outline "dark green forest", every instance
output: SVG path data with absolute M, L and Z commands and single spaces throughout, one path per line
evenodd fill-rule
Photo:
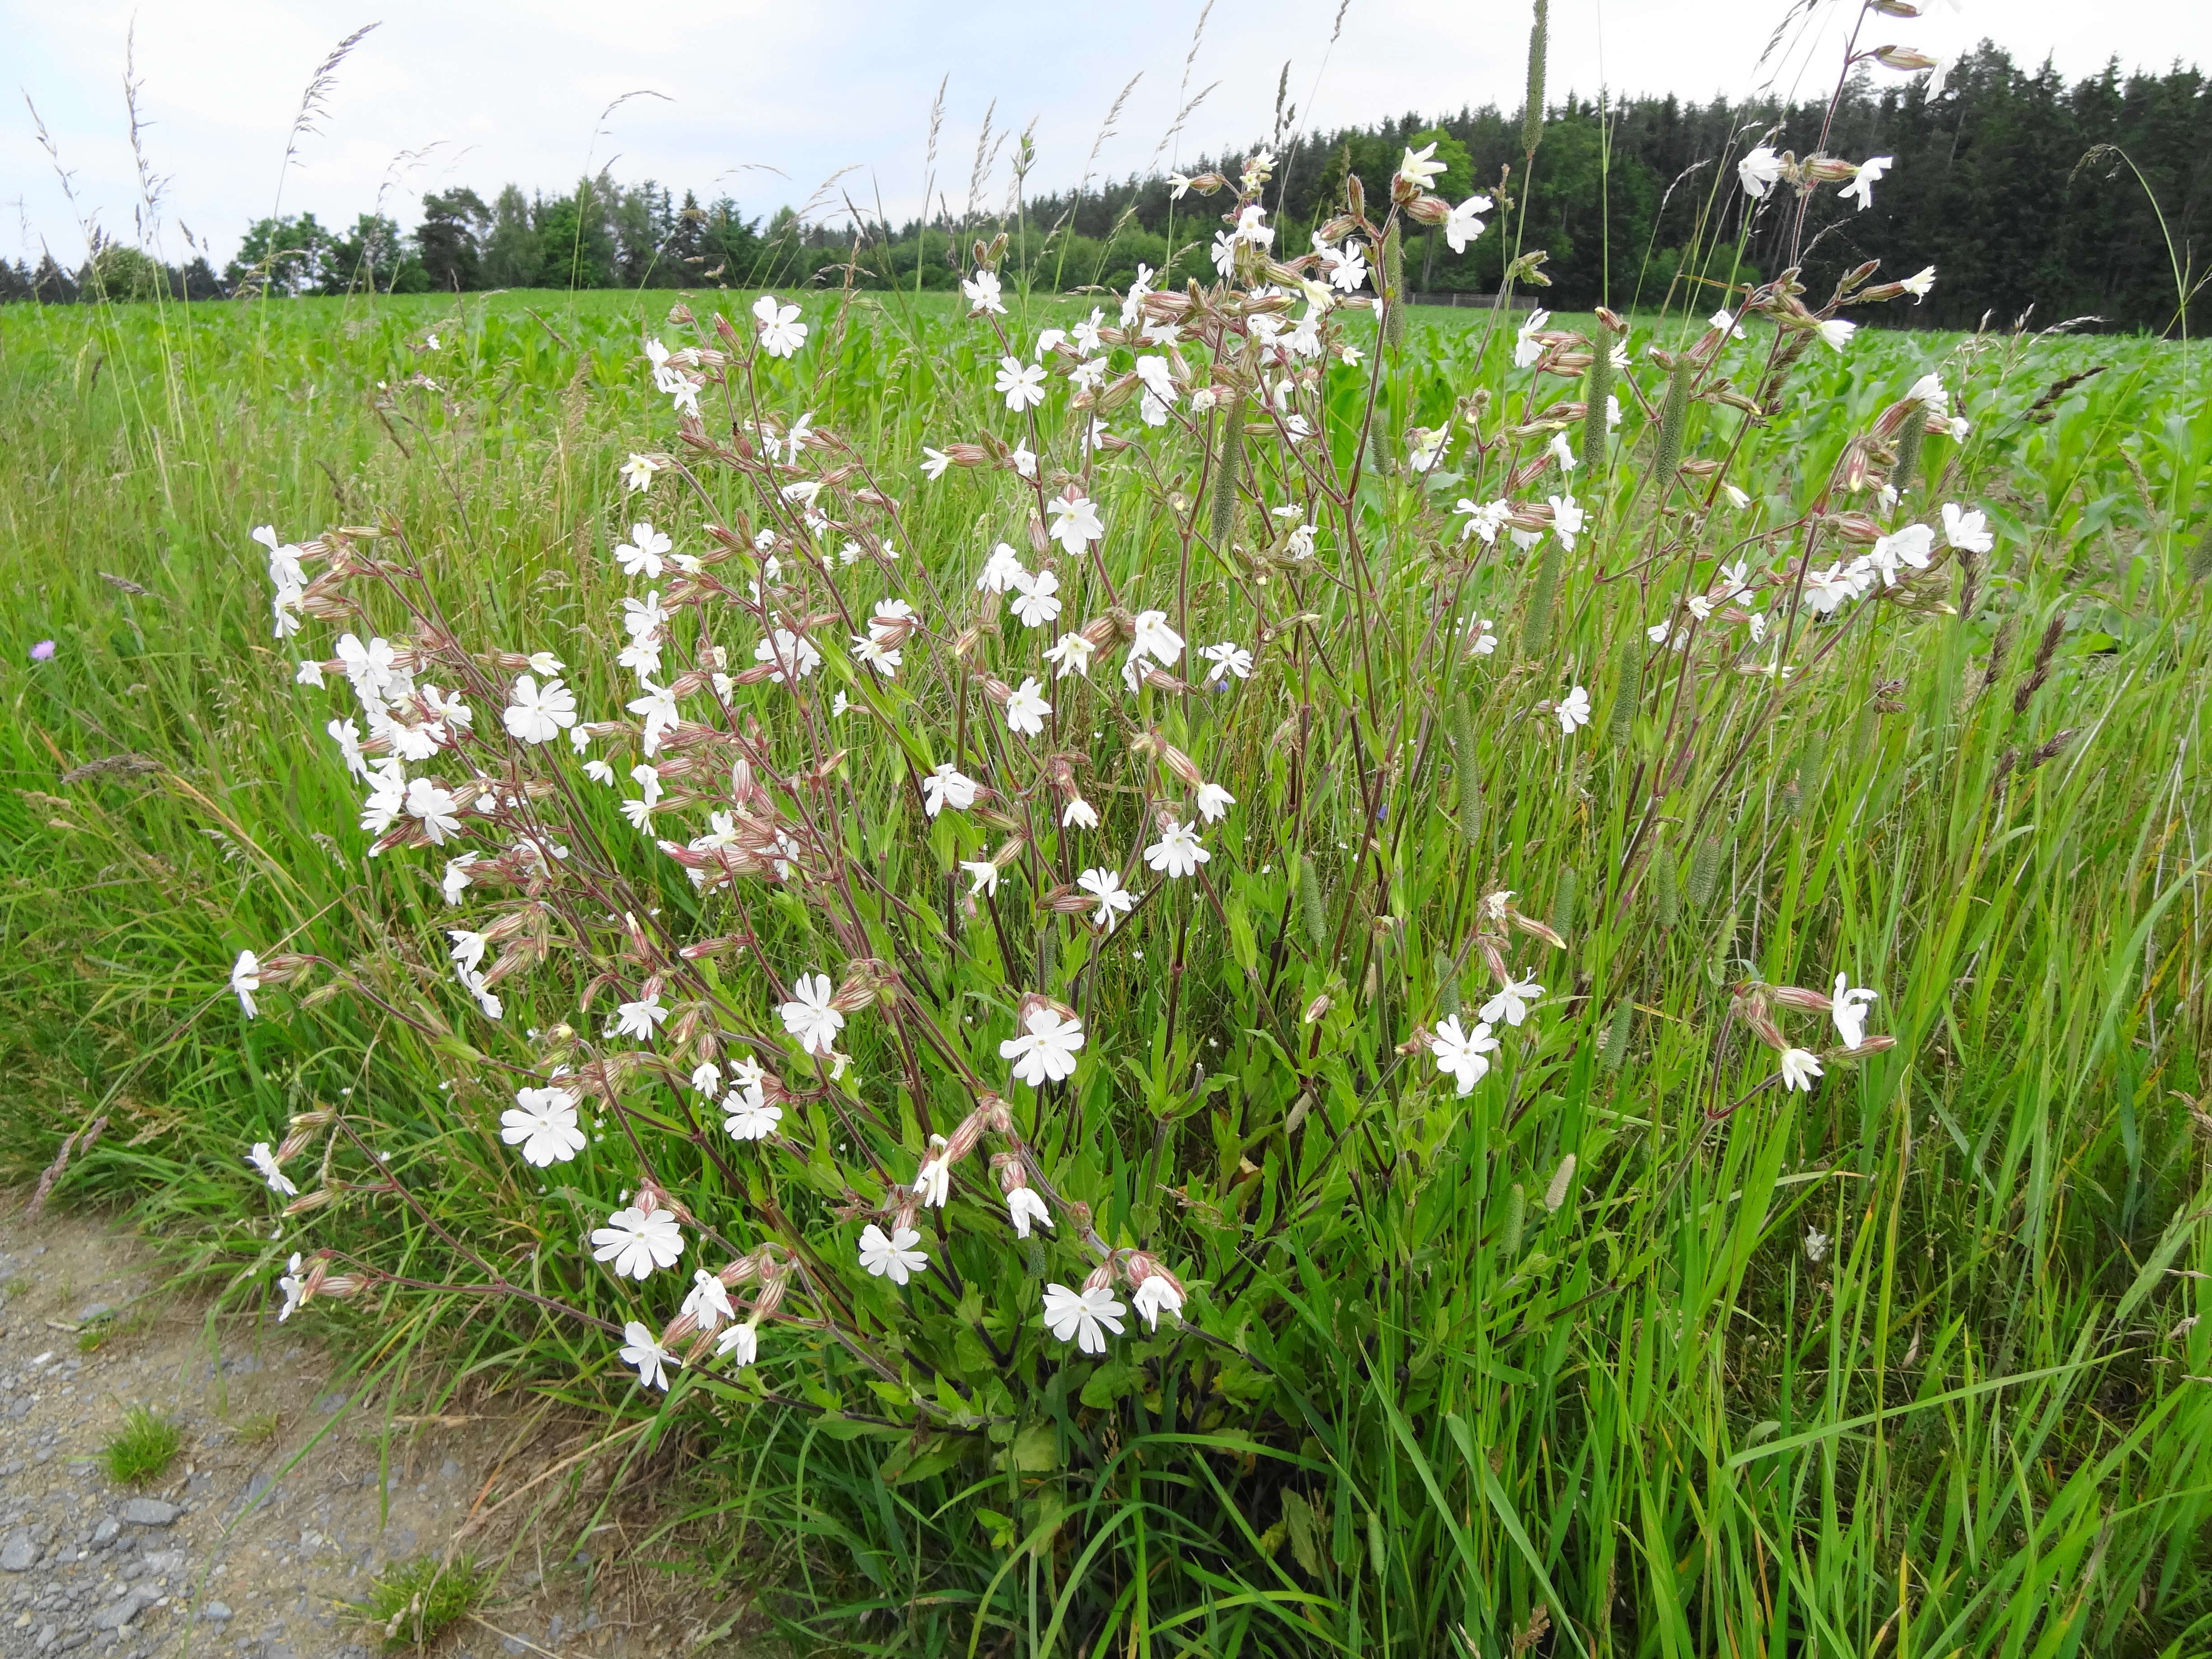
M 2196 67 L 2124 73 L 2115 60 L 2100 76 L 2070 83 L 2049 66 L 2028 70 L 1986 41 L 1929 98 L 1927 76 L 1855 80 L 1839 100 L 1826 154 L 1895 158 L 1863 212 L 1823 185 L 1807 220 L 1808 289 L 1869 258 L 1897 276 L 1933 263 L 1941 275 L 1932 296 L 1883 320 L 1928 327 L 2096 318 L 2112 329 L 2179 332 L 2187 323 L 2179 297 L 2212 246 L 2212 87 Z M 902 225 L 807 223 L 790 207 L 750 217 L 738 202 L 600 175 L 553 196 L 508 185 L 488 200 L 467 187 L 427 194 L 412 230 L 373 213 L 328 228 L 310 214 L 257 222 L 220 276 L 203 259 L 175 270 L 120 244 L 97 247 L 77 270 L 0 263 L 0 299 L 135 298 L 539 288 L 951 287 L 972 239 L 1008 229 L 1010 279 L 1054 290 L 1126 284 L 1140 263 L 1176 276 L 1206 273 L 1213 211 L 1196 195 L 1176 201 L 1164 179 L 1138 178 L 1027 202 L 1012 224 L 985 213 Z M 1523 163 L 1521 113 L 1486 106 L 1438 118 L 1415 114 L 1324 134 L 1278 137 L 1273 211 L 1281 250 L 1303 252 L 1315 227 L 1342 208 L 1353 174 L 1380 201 L 1405 145 L 1435 141 L 1451 167 L 1437 188 L 1455 199 L 1479 190 L 1511 204 L 1462 256 L 1426 231 L 1408 246 L 1407 275 L 1417 293 L 1491 293 L 1515 252 L 1546 251 L 1547 303 L 1567 307 L 1717 304 L 1711 282 L 1771 274 L 1780 266 L 1795 210 L 1782 191 L 1755 205 L 1735 184 L 1735 160 L 1758 143 L 1804 155 L 1816 148 L 1827 101 L 1760 106 L 1646 96 L 1601 104 L 1572 96 L 1549 110 L 1533 169 Z M 1253 143 L 1192 165 L 1234 171 Z

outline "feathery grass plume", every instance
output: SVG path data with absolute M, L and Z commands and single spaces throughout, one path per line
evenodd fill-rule
M 1302 918 L 1310 944 L 1316 953 L 1326 951 L 1329 942 L 1327 913 L 1316 864 L 1310 856 L 1302 854 L 1299 859 L 1297 878 Z
M 1611 357 L 1613 342 L 1610 331 L 1601 322 L 1593 331 L 1593 361 L 1584 377 L 1585 409 L 1582 430 L 1579 458 L 1589 482 L 1585 487 L 1594 499 L 1600 495 L 1601 476 L 1607 460 L 1608 432 L 1607 404 L 1612 394 L 1613 368 Z
M 1674 855 L 1662 845 L 1655 850 L 1651 861 L 1650 876 L 1655 918 L 1662 929 L 1672 929 L 1679 923 L 1680 898 L 1678 872 Z
M 1609 1073 L 1619 1073 L 1625 1059 L 1632 1028 L 1634 1008 L 1632 999 L 1624 997 L 1616 1007 L 1601 1040 L 1601 1057 L 1605 1069 Z
M 1384 343 L 1393 350 L 1402 350 L 1405 341 L 1403 252 L 1405 222 L 1401 220 L 1391 228 L 1383 242 L 1382 277 L 1382 290 L 1384 301 L 1382 319 Z
M 1562 1160 L 1544 1196 L 1543 1204 L 1546 1211 L 1556 1213 L 1566 1206 L 1571 1197 L 1578 1159 L 1576 1154 L 1569 1153 Z
M 1863 770 L 1875 753 L 1879 739 L 1880 713 L 1872 702 L 1869 701 L 1862 704 L 1855 719 L 1849 740 L 1848 763 L 1853 773 Z
M 1462 1007 L 1459 981 L 1453 959 L 1449 953 L 1438 950 L 1433 956 L 1432 969 L 1437 980 L 1437 1012 L 1441 1018 L 1456 1017 Z
M 1509 1258 L 1517 1255 L 1522 1247 L 1526 1218 L 1527 1196 L 1523 1186 L 1516 1182 L 1511 1186 L 1506 1198 L 1505 1212 L 1501 1231 L 1500 1247 L 1502 1253 Z
M 1632 741 L 1642 694 L 1643 651 L 1632 637 L 1624 640 L 1619 650 L 1613 695 L 1608 715 L 1607 742 L 1615 750 L 1625 750 Z
M 1240 479 L 1243 461 L 1247 395 L 1240 392 L 1230 400 L 1223 413 L 1218 467 L 1211 507 L 1211 532 L 1217 546 L 1226 546 L 1237 519 Z
M 1890 483 L 1900 501 L 1906 497 L 1917 482 L 1924 446 L 1925 423 L 1923 413 L 1916 404 L 1912 415 L 1899 434 L 1894 447 L 1896 460 L 1891 471 Z
M 1458 788 L 1458 814 L 1461 836 L 1470 846 L 1479 842 L 1483 813 L 1483 800 L 1478 763 L 1472 692 L 1452 700 L 1449 710 L 1454 752 L 1454 766 Z
M 1701 911 L 1711 902 L 1717 888 L 1723 864 L 1723 847 L 1717 836 L 1710 836 L 1700 842 L 1693 853 L 1688 889 L 1688 900 L 1692 909 Z
M 336 85 L 337 73 L 348 57 L 368 34 L 381 26 L 380 21 L 374 21 L 359 27 L 341 40 L 319 66 L 306 86 L 298 111 L 288 135 L 276 194 L 271 210 L 272 219 L 280 210 L 283 185 L 291 167 L 297 162 L 302 138 L 320 133 L 316 122 L 328 112 L 328 100 Z
M 1559 538 L 1555 535 L 1547 535 L 1545 541 L 1523 624 L 1522 647 L 1528 654 L 1539 657 L 1549 649 L 1563 559 Z
M 1672 491 L 1682 457 L 1692 391 L 1693 365 L 1687 352 L 1678 356 L 1668 378 L 1668 387 L 1660 417 L 1651 477 L 1662 504 Z
M 1550 922 L 1553 931 L 1563 937 L 1570 936 L 1575 925 L 1578 882 L 1576 871 L 1571 866 L 1560 871 L 1558 878 Z
M 1540 143 L 1544 126 L 1546 68 L 1547 45 L 1548 0 L 1535 0 L 1529 43 L 1522 137 L 1524 155 L 1532 159 Z
M 1826 746 L 1826 735 L 1815 728 L 1806 734 L 1797 757 L 1796 780 L 1803 801 L 1809 803 L 1817 799 L 1824 781 Z
M 2052 616 L 2038 646 L 2030 675 L 2015 690 L 2013 699 L 2013 708 L 2015 714 L 2024 713 L 2028 704 L 2050 678 L 2056 650 L 2063 635 L 2065 626 L 2063 610 Z

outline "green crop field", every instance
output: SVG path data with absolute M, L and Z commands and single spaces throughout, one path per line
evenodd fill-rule
M 1201 441 L 1102 454 L 1089 489 L 1109 527 L 1088 560 L 1061 564 L 1063 622 L 1156 606 L 1201 642 L 1259 651 L 1250 680 L 1123 697 L 1118 672 L 1044 682 L 1124 845 L 1150 834 L 1133 736 L 1226 780 L 1242 803 L 1208 837 L 1204 888 L 1171 880 L 1113 933 L 1048 905 L 1040 850 L 928 815 L 872 744 L 1014 769 L 982 681 L 1043 671 L 1026 633 L 975 588 L 987 550 L 1022 538 L 1028 495 L 1010 470 L 921 471 L 924 448 L 1015 428 L 991 386 L 1002 348 L 945 296 L 806 295 L 805 346 L 746 361 L 746 396 L 778 431 L 805 411 L 897 503 L 901 559 L 842 579 L 915 594 L 928 630 L 872 690 L 838 653 L 850 800 L 828 832 L 875 880 L 850 939 L 773 884 L 702 894 L 615 811 L 614 793 L 579 795 L 576 846 L 601 841 L 651 918 L 680 939 L 754 930 L 755 949 L 786 975 L 861 955 L 854 938 L 953 1035 L 919 1061 L 881 1008 L 850 1012 L 854 1076 L 787 1050 L 787 1164 L 690 1122 L 681 1080 L 641 1079 L 574 1162 L 534 1168 L 501 1143 L 514 1072 L 585 1063 L 591 972 L 630 973 L 603 939 L 587 963 L 515 974 L 489 1022 L 452 982 L 437 848 L 367 854 L 357 787 L 324 734 L 347 709 L 295 681 L 344 628 L 416 628 L 396 600 L 272 639 L 266 552 L 343 526 L 420 580 L 471 650 L 550 650 L 588 720 L 635 694 L 613 661 L 626 580 L 609 552 L 648 509 L 704 552 L 705 525 L 769 520 L 697 457 L 696 495 L 626 495 L 633 452 L 690 454 L 640 343 L 714 344 L 667 319 L 668 296 L 556 293 L 0 309 L 0 1150 L 27 1184 L 70 1144 L 56 1201 L 125 1209 L 231 1306 L 271 1305 L 293 1252 L 372 1277 L 302 1310 L 361 1357 L 362 1386 L 407 1401 L 467 1385 L 544 1389 L 670 1449 L 671 1573 L 726 1575 L 803 1651 L 1664 1656 L 2201 1654 L 2212 1647 L 2212 356 L 2131 337 L 1863 331 L 1842 352 L 1814 343 L 1759 417 L 1694 404 L 1656 483 L 1669 376 L 1645 355 L 1688 350 L 1702 322 L 1628 319 L 1622 423 L 1565 482 L 1591 521 L 1577 545 L 1462 537 L 1461 496 L 1542 501 L 1561 475 L 1500 481 L 1542 459 L 1548 392 L 1511 359 L 1522 314 L 1421 311 L 1364 412 L 1376 330 L 1344 325 L 1365 362 L 1327 368 L 1310 447 L 1362 471 L 1310 560 L 1284 554 L 1270 514 L 1302 493 L 1292 446 L 1254 437 L 1224 497 Z M 851 1268 L 852 1230 L 965 1110 L 963 1021 L 988 1072 L 1025 983 L 1077 1006 L 1095 1034 L 1048 1092 L 1000 1080 L 1058 1203 L 1175 1268 L 1188 1296 L 1102 1356 L 1048 1340 L 1036 1281 L 1068 1276 L 1078 1228 L 1045 1241 L 990 1236 L 998 1186 L 956 1187 L 930 1267 L 900 1292 Z M 583 1237 L 656 1180 L 748 1248 L 780 1237 L 805 1265 L 757 1365 L 689 1360 L 664 1392 L 615 1355 L 625 1322 L 676 1312 L 666 1275 L 635 1287 L 594 1266 Z M 1986 513 L 1995 543 L 1832 613 L 1799 614 L 1790 563 L 1850 445 L 1924 374 L 1972 423 L 1928 439 L 1899 513 Z M 1484 950 L 1548 988 L 1475 1087 L 1455 1091 L 1426 1035 L 1491 996 Z M 1753 1036 L 1763 1020 L 1810 1046 L 1825 1015 L 1774 988 L 1873 988 L 1869 1028 L 1895 1045 L 1828 1060 L 1803 1092 Z M 1739 558 L 1771 603 L 1757 633 L 1672 649 L 1713 572 Z M 245 1019 L 229 988 L 241 950 L 308 951 L 336 966 L 263 991 Z M 287 1170 L 318 1208 L 273 1198 L 244 1154 L 306 1116 Z M 1114 297 L 1009 300 L 1012 350 Z M 819 706 L 770 682 L 732 695 L 776 743 Z M 752 295 L 689 296 L 749 346 Z M 1407 464 L 1422 431 L 1479 432 L 1429 469 Z M 715 988 L 757 1009 L 757 969 L 722 957 Z M 1754 394 L 1773 329 L 1725 349 Z M 471 1294 L 495 1265 L 544 1302 Z M 1563 732 L 1558 703 L 1586 687 L 1591 722 Z

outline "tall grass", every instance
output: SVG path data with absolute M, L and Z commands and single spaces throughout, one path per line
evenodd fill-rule
M 923 1436 L 830 1375 L 784 1376 L 790 1407 L 709 1382 L 653 1425 L 695 1454 L 672 1522 L 720 1525 L 722 1558 L 801 1641 L 897 1653 L 2190 1653 L 2212 1641 L 2204 1535 L 2212 1517 L 2211 1198 L 2197 1146 L 2205 1095 L 2204 589 L 2185 569 L 2212 453 L 2203 354 L 2138 340 L 1873 335 L 1808 359 L 1759 451 L 1765 525 L 1802 510 L 1848 438 L 1928 368 L 1963 386 L 1977 434 L 1921 491 L 1990 507 L 1999 549 L 1939 610 L 1860 627 L 1803 682 L 1677 678 L 1625 595 L 1671 519 L 1624 467 L 1589 550 L 1552 571 L 1541 647 L 1528 637 L 1546 573 L 1500 558 L 1465 570 L 1427 550 L 1414 526 L 1461 479 L 1378 469 L 1364 487 L 1389 658 L 1305 744 L 1219 715 L 1249 775 L 1316 776 L 1311 948 L 1299 873 L 1250 871 L 1228 928 L 1192 930 L 1185 1036 L 1081 1104 L 1115 1129 L 1066 1145 L 1106 1213 L 1190 1241 L 1210 1344 L 1194 1360 L 1164 1337 L 1039 1371 L 1037 1413 L 1000 1433 Z M 117 1204 L 253 1296 L 282 1256 L 237 1152 L 313 1104 L 368 1097 L 453 1234 L 495 1239 L 513 1271 L 562 1279 L 574 1237 L 490 1139 L 474 1051 L 340 1001 L 242 1027 L 222 978 L 239 948 L 310 939 L 416 1010 L 440 981 L 434 877 L 361 854 L 351 790 L 318 747 L 324 708 L 270 645 L 254 524 L 398 523 L 455 613 L 494 635 L 521 610 L 583 627 L 612 609 L 617 463 L 658 418 L 633 360 L 659 309 L 592 295 L 535 315 L 522 297 L 0 312 L 6 797 L 5 1154 L 27 1176 L 76 1135 L 64 1195 Z M 809 304 L 816 342 L 777 391 L 874 455 L 906 456 L 981 410 L 991 351 L 930 301 Z M 1440 1008 L 1471 893 L 1503 886 L 1573 940 L 1503 1085 L 1440 1097 L 1346 1033 Z M 589 1330 L 396 1285 L 341 1310 L 371 1364 L 509 1379 L 647 1416 Z M 1757 1091 L 1725 1015 L 1734 981 L 1825 984 L 1838 967 L 1874 987 L 1897 1048 L 1802 1095 Z M 1434 427 L 1469 396 L 1521 396 L 1478 319 L 1413 317 L 1376 430 Z M 1425 726 L 1407 673 L 1441 582 L 1463 582 L 1449 614 L 1498 617 L 1506 644 L 1480 668 L 1433 653 L 1466 716 Z M 1281 1065 L 1269 1036 L 1213 1020 L 1252 968 L 1285 1008 L 1333 992 L 1328 1066 Z M 441 1239 L 399 1215 L 337 1207 L 321 1234 L 435 1284 L 452 1263 Z M 915 494 L 921 559 L 968 569 L 975 511 L 956 487 Z M 1537 703 L 1580 681 L 1600 714 L 1567 758 Z M 550 1196 L 592 1221 L 633 1176 L 610 1163 Z M 1153 994 L 1124 984 L 1100 1024 L 1158 1030 Z M 1701 404 L 1680 453 L 1720 455 L 1738 428 Z M 1181 1188 L 1152 1184 L 1155 1125 Z M 1371 835 L 1396 884 L 1366 892 Z M 1637 345 L 1686 331 L 1641 319 Z M 1036 302 L 1030 326 L 1088 307 Z

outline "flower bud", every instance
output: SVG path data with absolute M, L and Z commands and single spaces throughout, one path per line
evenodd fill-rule
M 1333 999 L 1327 992 L 1316 995 L 1308 1003 L 1302 1014 L 1302 1023 L 1310 1025 L 1316 1024 L 1326 1015 L 1333 1006 Z
M 1937 60 L 1914 49 L 1892 45 L 1876 48 L 1870 55 L 1885 66 L 1893 70 L 1908 72 L 1936 68 Z
M 1404 209 L 1406 216 L 1419 223 L 1428 226 L 1442 225 L 1449 220 L 1451 213 L 1450 204 L 1437 197 L 1424 195 L 1408 203 Z

